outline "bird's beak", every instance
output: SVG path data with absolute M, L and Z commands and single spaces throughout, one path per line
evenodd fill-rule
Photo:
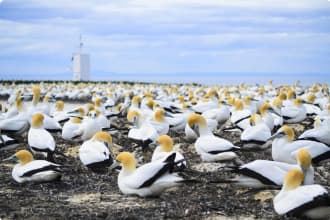
M 112 170 L 121 165 L 120 164 L 117 160 L 114 160 L 113 164 L 110 166 L 110 170 Z
M 165 111 L 164 116 L 167 117 L 173 118 L 172 114 L 169 113 Z
M 192 129 L 196 134 L 199 138 L 200 135 L 198 125 L 195 124 L 191 127 Z
M 277 133 L 276 133 L 268 139 L 268 141 L 271 140 L 273 140 L 277 138 L 280 138 L 286 135 L 285 134 L 284 132 L 279 132 Z
M 283 117 L 272 108 L 269 108 L 269 110 L 270 112 L 275 114 L 276 115 L 280 117 Z
M 73 110 L 73 111 L 66 112 L 69 114 L 74 114 L 78 112 L 77 110 Z
M 249 99 L 252 101 L 258 102 L 260 100 L 258 100 L 254 98 Z
M 2 160 L 3 161 L 12 161 L 17 162 L 18 160 L 16 156 L 14 155 L 11 156 L 7 158 Z
M 54 97 L 50 97 L 52 98 L 49 98 L 48 102 L 56 102 L 56 99 Z

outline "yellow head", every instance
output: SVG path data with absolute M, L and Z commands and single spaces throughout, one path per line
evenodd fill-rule
M 216 89 L 213 88 L 211 89 L 210 90 L 207 94 L 207 96 L 211 98 L 219 96 L 218 95 Z
M 287 93 L 287 99 L 293 99 L 296 95 L 294 91 L 290 89 L 289 89 Z
M 77 109 L 77 110 L 80 116 L 84 116 L 85 115 L 85 111 L 84 108 L 80 107 Z
M 286 125 L 282 126 L 279 130 L 279 131 L 284 133 L 286 136 L 288 140 L 288 141 L 292 142 L 293 141 L 295 137 L 294 130 L 290 127 Z
M 80 118 L 76 117 L 73 117 L 69 120 L 73 123 L 78 124 L 82 123 L 82 120 Z
M 297 169 L 293 169 L 295 170 L 290 170 L 286 175 L 284 182 L 283 188 L 286 190 L 291 190 L 295 189 L 301 185 L 304 179 L 304 175 L 302 171 Z
M 178 97 L 179 102 L 182 103 L 185 101 L 184 98 L 184 96 L 182 95 Z
M 196 113 L 192 114 L 188 117 L 188 125 L 191 127 L 193 127 L 193 125 L 197 125 L 201 127 L 207 127 L 207 125 L 206 121 L 204 117 L 198 114 L 194 114 Z
M 250 103 L 251 97 L 249 96 L 245 96 L 244 99 L 244 104 L 246 105 L 250 105 Z
M 34 86 L 32 89 L 33 96 L 33 100 L 32 101 L 35 106 L 39 101 L 40 97 L 40 88 L 38 86 Z
M 97 132 L 92 138 L 92 140 L 96 141 L 105 142 L 110 146 L 112 143 L 112 136 L 110 134 L 106 132 L 100 131 L 101 132 Z
M 64 102 L 61 100 L 60 100 L 56 102 L 56 107 L 57 111 L 63 111 L 64 107 Z
M 120 111 L 122 110 L 123 106 L 122 102 L 121 104 L 120 102 L 116 107 L 117 111 L 121 112 Z
M 164 116 L 165 111 L 162 109 L 157 109 L 155 112 L 154 116 L 155 120 L 155 121 L 160 122 L 164 122 L 165 119 Z
M 280 93 L 278 96 L 278 98 L 282 100 L 282 101 L 287 99 L 287 95 L 284 93 Z
M 301 98 L 296 98 L 293 103 L 295 105 L 293 106 L 299 107 L 303 101 Z
M 259 109 L 260 114 L 263 116 L 264 116 L 268 109 L 272 107 L 271 106 L 270 104 L 266 102 L 267 103 L 262 104 Z
M 307 102 L 310 103 L 314 103 L 314 102 L 316 98 L 317 97 L 313 94 L 315 93 L 310 93 L 307 97 Z
M 235 109 L 236 111 L 243 110 L 243 103 L 240 99 L 236 99 L 235 102 Z
M 297 158 L 298 164 L 303 168 L 301 169 L 305 170 L 309 169 L 310 165 L 311 165 L 312 159 L 310 154 L 308 150 L 304 149 L 300 149 L 297 154 Z
M 23 165 L 28 163 L 34 160 L 33 156 L 29 151 L 25 150 L 21 150 L 15 153 L 15 157 L 21 162 L 19 163 Z
M 134 96 L 132 100 L 132 103 L 139 106 L 140 105 L 142 100 L 140 96 Z
M 88 111 L 88 112 L 94 110 L 95 108 L 93 104 L 92 103 L 88 103 L 86 104 Z
M 161 135 L 163 136 L 159 136 L 157 140 L 158 142 L 161 146 L 162 151 L 165 152 L 169 152 L 173 151 L 173 141 L 171 137 L 167 135 Z
M 146 103 L 149 108 L 152 109 L 153 109 L 156 104 L 150 97 L 147 101 L 147 103 Z
M 132 154 L 128 152 L 121 152 L 116 158 L 116 160 L 120 162 L 122 164 L 123 170 L 132 171 L 134 171 L 136 168 L 136 161 L 133 155 L 134 154 Z
M 260 116 L 261 115 L 256 114 L 252 114 L 250 118 L 250 125 L 252 126 L 256 125 L 256 122 L 261 119 Z
M 20 96 L 16 98 L 16 107 L 18 111 L 22 111 L 22 97 Z
M 283 102 L 282 99 L 278 98 L 274 99 L 274 100 L 272 104 L 276 109 L 277 106 L 277 108 L 281 107 Z
M 265 91 L 264 87 L 260 87 L 262 88 L 259 88 L 258 93 L 259 95 L 263 95 L 265 92 Z
M 44 117 L 41 113 L 37 113 L 32 116 L 31 126 L 34 128 L 38 128 L 42 127 L 43 123 Z
M 96 98 L 95 99 L 94 104 L 96 107 L 100 107 L 102 102 L 102 99 L 98 97 Z
M 50 96 L 46 95 L 45 94 L 43 101 L 45 103 L 47 103 L 49 100 Z
M 137 121 L 140 117 L 140 113 L 135 110 L 130 110 L 132 111 L 129 111 L 127 115 L 127 119 L 129 122 L 133 122 L 133 123 Z

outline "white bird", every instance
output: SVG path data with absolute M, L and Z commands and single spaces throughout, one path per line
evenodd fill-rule
M 75 131 L 79 129 L 82 123 L 82 120 L 78 117 L 72 117 L 69 121 L 65 122 L 62 129 L 62 133 L 61 135 L 64 140 L 69 140 L 67 141 L 74 140 L 76 137 Z
M 20 150 L 12 156 L 3 161 L 14 160 L 20 163 L 15 165 L 12 171 L 12 176 L 15 181 L 19 183 L 28 182 L 48 182 L 61 179 L 61 172 L 60 167 L 62 166 L 45 160 L 35 160 L 30 152 L 26 150 Z
M 274 187 L 280 187 L 283 185 L 286 173 L 293 169 L 299 169 L 303 171 L 304 175 L 304 180 L 303 184 L 306 185 L 314 184 L 314 169 L 311 165 L 311 156 L 307 150 L 301 149 L 297 155 L 297 160 L 298 164 L 296 165 L 281 162 L 265 160 L 256 160 L 238 167 L 230 167 L 231 172 L 239 174 L 239 176 L 233 179 L 228 180 L 228 182 L 247 187 L 255 188 Z
M 239 100 L 235 100 L 235 107 L 232 113 L 230 120 L 236 129 L 237 128 L 242 131 L 246 129 L 246 128 L 250 126 L 249 121 L 249 119 L 251 115 L 251 111 L 248 109 L 244 109 L 242 100 L 237 99 Z
M 258 114 L 252 114 L 250 118 L 250 122 L 251 126 L 245 129 L 241 134 L 241 142 L 243 143 L 243 147 L 248 149 L 261 148 L 261 149 L 267 146 L 265 145 L 264 145 L 271 136 L 271 130 Z
M 282 215 L 292 216 L 299 217 L 307 217 L 311 219 L 330 219 L 330 199 L 329 194 L 325 188 L 318 184 L 300 186 L 304 178 L 304 174 L 299 170 L 290 170 L 286 175 L 285 179 L 284 184 L 280 192 L 275 196 L 273 200 L 274 208 L 277 214 Z
M 318 126 L 314 126 L 314 128 L 312 129 L 307 130 L 301 134 L 298 138 L 298 140 L 309 140 L 321 142 L 329 146 L 330 146 L 330 123 L 324 122 L 323 125 L 319 116 L 316 116 L 315 119 L 315 123 L 313 124 L 319 124 Z
M 276 113 L 271 112 L 271 114 L 274 120 L 274 130 L 278 130 L 283 124 L 283 118 L 281 114 L 281 108 L 283 103 L 281 99 L 279 98 L 275 98 L 272 103 L 272 104 L 273 109 Z
M 179 152 L 178 151 L 174 151 L 173 146 L 173 142 L 172 138 L 167 135 L 161 135 L 163 136 L 159 136 L 157 140 L 160 145 L 156 147 L 153 153 L 151 161 L 161 160 L 165 161 L 163 160 L 165 159 L 173 153 L 176 152 L 175 161 L 176 162 L 180 162 L 175 166 L 178 167 L 176 168 L 182 169 L 186 167 L 187 165 L 183 155 Z M 183 161 L 181 162 L 178 161 Z
M 105 168 L 110 166 L 113 165 L 114 161 L 112 156 L 111 149 L 113 144 L 112 142 L 112 138 L 110 134 L 106 132 L 97 132 L 91 139 L 84 142 L 81 146 L 79 150 L 79 157 L 82 163 L 89 168 L 94 171 L 101 171 Z
M 136 142 L 140 145 L 141 145 L 143 150 L 147 148 L 149 144 L 155 141 L 158 136 L 157 130 L 148 122 L 144 120 L 143 116 L 139 112 L 135 110 L 131 110 L 127 115 L 127 120 L 132 123 L 133 123 L 133 128 L 130 129 L 128 134 L 128 138 Z
M 214 109 L 207 110 L 202 113 L 202 115 L 206 120 L 209 119 L 213 119 L 217 121 L 217 124 L 222 125 L 230 118 L 230 111 L 228 107 L 226 105 L 222 104 L 221 106 Z
M 35 153 L 40 153 L 47 156 L 47 160 L 51 161 L 52 162 L 54 161 L 53 156 L 53 154 L 55 150 L 55 141 L 53 137 L 48 131 L 43 128 L 43 122 L 44 118 L 43 114 L 39 113 L 37 113 L 32 116 L 31 125 L 31 126 L 28 133 L 28 143 L 31 150 Z
M 206 121 L 204 117 L 198 114 L 192 114 L 188 119 L 188 123 L 190 127 L 194 130 L 197 135 L 199 136 L 194 145 L 197 152 L 201 157 L 203 161 L 213 161 L 230 160 L 237 157 L 236 153 L 232 152 L 241 148 L 235 146 L 229 141 L 219 137 L 214 136 L 212 132 L 208 129 Z
M 192 107 L 193 111 L 195 111 L 197 113 L 203 114 L 202 113 L 211 109 L 214 109 L 218 107 L 218 100 L 217 100 L 219 96 L 218 95 L 217 91 L 215 89 L 211 89 L 207 94 L 206 97 L 210 98 L 210 100 L 205 102 L 200 102 L 196 104 L 196 105 Z
M 298 123 L 302 121 L 306 118 L 306 110 L 304 106 L 302 105 L 303 101 L 301 98 L 298 98 L 293 101 L 293 105 L 286 106 L 282 108 L 282 116 L 285 122 L 288 123 Z
M 298 140 L 294 141 L 295 135 L 294 137 L 294 132 L 292 128 L 284 124 L 269 140 L 273 140 L 272 145 L 272 156 L 273 160 L 292 164 L 296 164 L 296 155 L 299 149 L 303 148 L 308 150 L 311 154 L 313 163 L 317 163 L 321 161 L 326 160 L 330 158 L 330 147 L 322 143 L 314 141 L 308 140 Z
M 260 115 L 262 120 L 264 121 L 271 131 L 273 130 L 274 126 L 274 119 L 271 114 L 272 113 L 277 114 L 276 110 L 275 112 L 274 110 L 269 103 L 265 103 L 261 105 L 259 109 Z
M 141 197 L 154 196 L 158 196 L 167 189 L 176 186 L 184 179 L 171 172 L 175 165 L 174 158 L 175 160 L 175 152 L 169 156 L 163 161 L 159 160 L 154 162 L 147 163 L 136 169 L 136 161 L 134 157 L 131 153 L 127 152 L 121 152 L 115 159 L 120 162 L 122 166 L 121 170 L 118 177 L 118 186 L 120 190 L 123 194 L 133 195 L 137 195 Z
M 195 132 L 189 125 L 188 122 L 185 127 L 185 136 L 188 141 L 191 142 L 195 141 L 198 137 L 198 136 Z M 216 120 L 214 119 L 207 118 L 205 119 L 209 130 L 212 132 L 214 132 L 216 129 L 218 124 Z
M 68 114 L 64 110 L 64 102 L 60 100 L 56 102 L 56 111 L 54 111 L 52 115 L 55 120 L 60 123 L 63 123 L 69 120 L 70 119 Z
M 97 114 L 93 109 L 92 111 L 88 113 L 87 117 L 84 118 L 81 124 L 78 129 L 73 132 L 74 136 L 74 139 L 77 139 L 85 141 L 93 137 L 96 132 L 102 131 L 102 127 L 98 122 L 96 119 L 97 115 Z
M 152 120 L 150 120 L 151 125 L 154 126 L 157 131 L 158 135 L 164 135 L 168 133 L 169 129 L 169 123 L 165 117 L 165 113 L 167 113 L 162 109 L 156 109 L 155 113 L 154 114 L 154 119 Z

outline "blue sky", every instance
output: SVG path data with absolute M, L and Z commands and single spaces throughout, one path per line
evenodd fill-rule
M 299 78 L 329 82 L 330 70 L 330 2 L 326 0 L 159 0 L 108 0 L 88 1 L 58 0 L 54 1 L 36 0 L 3 0 L 0 7 L 0 79 L 71 79 L 71 54 L 77 49 L 80 32 L 87 50 L 91 53 L 91 73 L 94 80 L 102 79 L 107 80 L 115 79 L 155 81 L 170 78 L 185 81 L 197 81 L 201 78 L 211 83 L 218 78 L 228 79 L 232 77 L 242 80 L 277 78 L 281 79 L 291 77 L 293 81 Z

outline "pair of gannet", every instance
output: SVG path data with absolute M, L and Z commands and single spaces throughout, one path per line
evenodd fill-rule
M 109 128 L 108 120 L 102 115 L 99 114 L 101 113 L 97 110 L 93 110 L 89 112 L 88 113 L 86 118 L 85 116 L 81 122 L 77 119 L 73 119 L 73 120 L 66 123 L 71 126 L 76 127 L 76 124 L 80 124 L 79 125 L 78 129 L 74 130 L 73 131 L 72 135 L 69 134 L 69 136 L 73 136 L 73 139 L 79 140 L 83 140 L 84 141 L 89 139 L 93 137 L 97 132 L 102 131 L 103 128 L 105 128 L 106 124 Z
M 128 114 L 127 113 L 127 118 L 128 122 L 133 123 L 133 127 L 129 130 L 128 137 L 130 139 L 136 142 L 140 145 L 141 145 L 143 150 L 147 148 L 150 143 L 154 142 L 159 135 L 158 134 L 156 129 L 149 121 L 145 120 L 144 116 L 138 111 L 134 110 L 130 110 Z
M 295 158 L 298 151 L 303 148 L 308 150 L 312 157 L 312 162 L 317 163 L 321 161 L 326 160 L 330 158 L 330 147 L 321 142 L 310 140 L 298 140 L 294 141 L 295 138 L 294 131 L 290 126 L 284 125 L 269 139 L 273 139 L 272 146 L 272 158 L 276 161 L 284 162 L 292 164 L 295 164 L 296 162 Z

